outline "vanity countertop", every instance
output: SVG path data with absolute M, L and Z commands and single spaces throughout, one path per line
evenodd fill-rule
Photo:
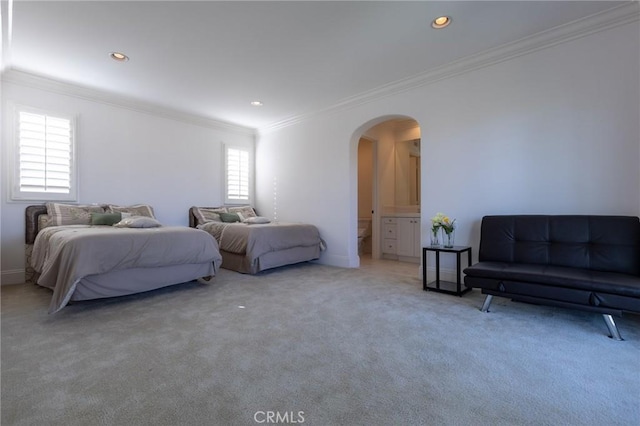
M 422 214 L 418 213 L 400 213 L 390 212 L 386 212 L 382 214 L 382 217 L 399 217 L 416 218 L 420 218 Z

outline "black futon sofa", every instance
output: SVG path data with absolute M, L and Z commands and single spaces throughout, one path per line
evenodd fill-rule
M 505 215 L 499 216 L 485 216 L 482 220 L 478 263 L 464 269 L 466 287 L 481 289 L 482 293 L 487 295 L 481 310 L 487 313 L 493 296 L 507 297 L 517 301 L 580 309 L 601 313 L 613 339 L 622 340 L 612 316 L 621 316 L 624 311 L 640 313 L 640 218 L 630 216 L 543 215 Z

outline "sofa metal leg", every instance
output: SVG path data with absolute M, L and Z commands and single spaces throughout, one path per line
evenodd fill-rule
M 621 341 L 623 340 L 618 330 L 614 320 L 612 316 L 609 314 L 603 314 L 603 318 L 608 328 L 610 335 L 611 338 L 615 340 Z
M 493 296 L 494 295 L 487 295 L 481 309 L 482 312 L 487 312 L 489 311 L 489 307 L 491 303 Z

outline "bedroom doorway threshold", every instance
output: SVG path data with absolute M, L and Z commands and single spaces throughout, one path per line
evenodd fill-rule
M 370 271 L 383 274 L 398 275 L 404 276 L 415 279 L 421 283 L 420 278 L 420 265 L 418 264 L 385 259 L 373 259 L 371 254 L 360 255 L 360 265 L 359 269 Z

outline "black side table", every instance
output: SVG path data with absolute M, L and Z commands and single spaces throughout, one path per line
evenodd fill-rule
M 423 272 L 423 291 L 432 291 L 460 296 L 472 290 L 469 288 L 461 289 L 461 254 L 467 251 L 468 257 L 468 266 L 471 266 L 472 260 L 472 248 L 469 246 L 455 246 L 446 248 L 443 246 L 429 246 L 423 248 L 422 258 Z M 440 280 L 440 252 L 449 253 L 456 253 L 457 282 L 453 282 Z M 436 280 L 427 285 L 427 251 L 431 251 L 435 252 L 436 262 Z

